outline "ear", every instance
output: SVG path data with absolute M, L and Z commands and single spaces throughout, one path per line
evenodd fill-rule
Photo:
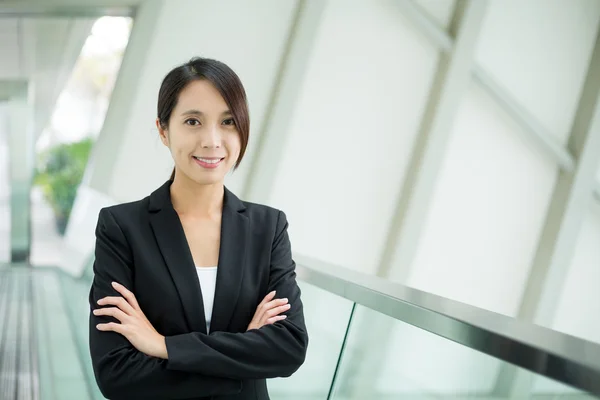
M 159 118 L 157 118 L 156 121 L 157 130 L 158 130 L 160 138 L 163 144 L 168 147 L 169 145 L 168 130 L 163 127 Z

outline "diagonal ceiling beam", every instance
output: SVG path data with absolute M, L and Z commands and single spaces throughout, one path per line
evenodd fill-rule
M 252 161 L 242 195 L 247 200 L 258 202 L 268 202 L 276 177 L 276 173 L 283 159 L 285 148 L 289 138 L 290 128 L 290 122 L 300 96 L 305 76 L 325 9 L 327 6 L 328 0 L 300 0 L 298 4 L 295 17 L 290 32 L 284 52 L 263 125 L 260 129 L 259 141 L 256 148 L 256 155 Z
M 544 128 L 542 124 L 523 107 L 482 68 L 475 64 L 472 70 L 473 78 L 508 114 L 524 128 L 529 140 L 533 141 L 545 154 L 558 163 L 561 169 L 567 171 L 572 171 L 574 167 L 574 159 L 570 152 L 551 134 Z M 450 52 L 454 45 L 454 41 L 450 35 L 411 1 L 396 2 L 406 16 L 428 38 L 444 52 Z

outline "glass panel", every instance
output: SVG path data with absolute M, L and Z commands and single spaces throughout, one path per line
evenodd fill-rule
M 333 399 L 389 399 L 490 398 L 498 399 L 519 398 L 560 398 L 567 395 L 573 399 L 585 399 L 590 397 L 580 392 L 549 380 L 542 382 L 537 375 L 499 360 L 487 355 L 361 306 L 357 306 L 352 321 L 333 392 Z
M 310 340 L 306 360 L 303 366 L 289 378 L 274 379 L 268 381 L 270 398 L 274 400 L 321 400 L 327 398 L 332 382 L 349 321 L 353 303 L 348 300 L 303 282 L 298 282 L 302 292 L 302 298 L 307 328 Z
M 36 311 L 36 330 L 40 361 L 40 386 L 41 400 L 51 400 L 70 399 L 91 400 L 90 392 L 92 387 L 86 378 L 84 361 L 81 356 L 83 354 L 77 344 L 75 326 L 88 325 L 81 318 L 76 321 L 72 320 L 67 307 L 68 302 L 77 301 L 81 304 L 85 304 L 85 299 L 65 296 L 59 275 L 53 270 L 34 270 L 33 289 Z
M 596 399 L 596 397 L 582 393 L 581 391 L 557 382 L 545 377 L 538 376 L 535 377 L 531 397 L 540 399 L 573 400 L 587 400 Z M 530 373 L 528 374 L 532 375 L 534 374 Z
M 92 400 L 103 400 L 104 398 L 97 385 L 94 375 L 91 357 L 89 350 L 89 326 L 88 321 L 90 312 L 89 299 L 88 297 L 93 278 L 86 276 L 76 279 L 62 272 L 59 275 L 61 290 L 65 300 L 65 311 L 69 316 L 71 323 L 72 334 L 74 338 L 74 345 L 76 346 L 82 361 L 83 374 L 88 385 L 90 395 Z

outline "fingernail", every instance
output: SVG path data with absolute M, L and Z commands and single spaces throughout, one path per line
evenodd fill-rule
M 97 304 L 102 304 L 103 299 L 101 299 L 97 301 Z
M 286 298 L 281 299 L 285 302 L 288 302 L 288 299 Z
M 93 314 L 95 314 L 96 315 L 98 311 L 99 310 L 93 310 Z
M 112 286 L 115 287 L 117 287 L 118 283 L 116 282 L 112 282 Z

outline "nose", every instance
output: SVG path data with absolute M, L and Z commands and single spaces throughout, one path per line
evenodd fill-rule
M 201 144 L 202 148 L 221 148 L 221 132 L 218 126 L 213 125 L 208 129 L 206 130 L 204 135 L 201 135 Z

